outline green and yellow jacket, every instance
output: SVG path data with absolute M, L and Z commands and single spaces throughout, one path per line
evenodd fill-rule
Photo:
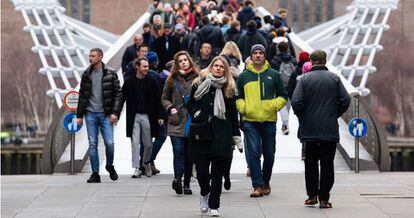
M 255 122 L 277 122 L 277 111 L 283 108 L 286 103 L 288 98 L 287 93 L 282 81 L 280 73 L 270 67 L 270 64 L 266 61 L 261 71 L 257 71 L 252 64 L 248 65 L 245 71 L 240 74 L 237 80 L 237 84 L 238 94 L 236 103 L 237 109 L 242 116 L 244 121 Z

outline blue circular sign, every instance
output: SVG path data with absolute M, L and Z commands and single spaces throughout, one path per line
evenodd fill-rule
M 353 137 L 358 138 L 365 136 L 367 133 L 368 127 L 366 122 L 365 119 L 359 118 L 353 118 L 349 123 L 349 132 Z
M 63 122 L 63 126 L 66 131 L 70 133 L 75 133 L 81 129 L 82 127 L 82 125 L 78 125 L 76 121 L 77 119 L 77 118 L 76 114 L 70 113 L 72 114 L 69 114 L 65 117 Z

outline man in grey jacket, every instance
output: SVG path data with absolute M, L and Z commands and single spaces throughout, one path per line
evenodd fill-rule
M 305 201 L 305 205 L 314 205 L 318 203 L 319 197 L 319 208 L 331 208 L 333 204 L 329 203 L 330 191 L 334 183 L 334 161 L 336 145 L 339 141 L 339 135 L 337 119 L 348 109 L 350 102 L 350 97 L 342 83 L 339 76 L 329 71 L 326 65 L 326 53 L 321 50 L 315 50 L 310 56 L 313 68 L 310 73 L 303 75 L 300 79 L 291 99 L 291 104 L 293 109 L 299 120 L 299 124 L 298 137 L 302 143 L 306 143 L 305 154 L 305 176 L 308 199 Z M 321 177 L 319 182 L 319 172 L 318 163 L 320 159 Z

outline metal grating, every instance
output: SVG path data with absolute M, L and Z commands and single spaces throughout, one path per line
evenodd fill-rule
M 359 93 L 364 96 L 371 92 L 365 86 L 369 75 L 377 70 L 373 64 L 375 54 L 383 49 L 380 42 L 383 32 L 390 28 L 387 23 L 390 13 L 397 8 L 398 0 L 354 0 L 347 8 L 348 14 L 321 25 L 298 34 L 308 44 L 312 47 L 325 49 L 328 53 L 330 62 L 337 68 L 339 72 L 347 78 L 348 82 L 358 89 Z
M 46 76 L 50 85 L 50 88 L 47 93 L 49 96 L 54 97 L 57 103 L 58 107 L 62 107 L 62 100 L 65 93 L 71 90 L 77 89 L 80 81 L 83 70 L 89 65 L 88 60 L 88 53 L 90 48 L 98 46 L 107 50 L 117 38 L 117 36 L 98 29 L 94 27 L 95 32 L 89 31 L 86 24 L 82 24 L 64 14 L 65 9 L 55 0 L 14 0 L 13 2 L 17 11 L 21 12 L 25 23 L 23 30 L 29 33 L 33 40 L 34 44 L 31 50 L 39 55 L 43 67 L 39 69 L 39 73 Z

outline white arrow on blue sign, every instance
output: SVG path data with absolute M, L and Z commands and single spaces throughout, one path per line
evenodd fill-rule
M 82 125 L 78 125 L 76 121 L 77 119 L 77 118 L 76 114 L 70 113 L 64 118 L 63 122 L 63 126 L 66 131 L 70 133 L 75 133 L 81 129 L 82 127 Z
M 367 133 L 368 128 L 365 119 L 359 118 L 353 118 L 349 123 L 349 132 L 353 137 L 358 138 L 365 136 Z

